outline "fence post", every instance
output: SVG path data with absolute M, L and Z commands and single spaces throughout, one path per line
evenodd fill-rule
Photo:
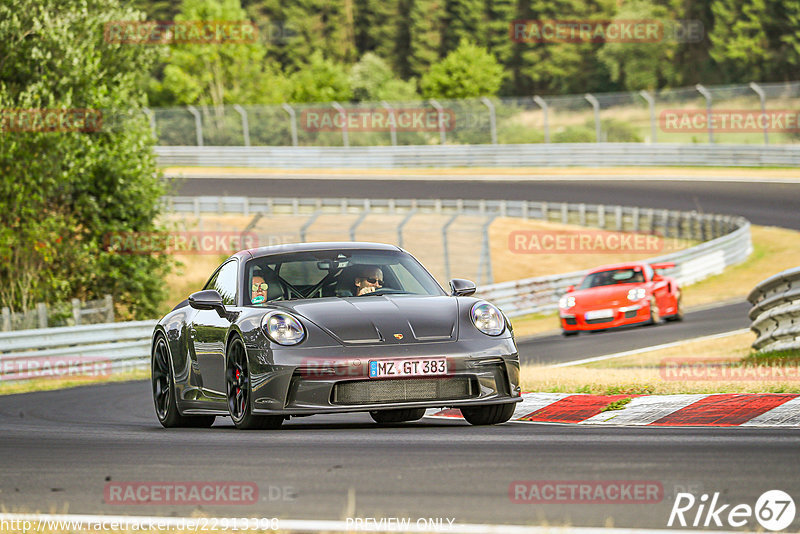
M 114 322 L 115 318 L 114 308 L 113 303 L 113 298 L 109 293 L 104 296 L 106 312 L 105 322 L 110 323 Z
M 396 146 L 397 144 L 396 118 L 394 110 L 389 103 L 384 100 L 380 102 L 384 108 L 388 110 L 391 118 L 390 123 L 390 134 L 392 146 Z
M 445 146 L 446 142 L 446 136 L 444 123 L 443 118 L 443 107 L 434 99 L 430 99 L 429 101 L 432 106 L 436 109 L 437 113 L 437 117 L 440 135 L 440 144 Z
M 712 144 L 714 143 L 713 135 L 712 112 L 712 95 L 704 86 L 700 84 L 696 84 L 695 89 L 706 99 L 707 111 L 707 120 L 709 136 L 709 143 Z
M 191 106 L 187 106 L 187 110 L 194 116 L 195 122 L 196 134 L 196 138 L 197 146 L 203 147 L 203 132 L 201 116 L 199 112 L 195 107 L 190 105 Z
M 750 82 L 749 86 L 758 96 L 760 100 L 760 104 L 762 116 L 766 116 L 766 109 L 765 94 L 763 90 L 759 85 L 754 82 Z M 764 144 L 767 145 L 769 144 L 768 125 L 766 120 L 764 120 Z
M 489 228 L 497 215 L 492 213 L 482 227 L 483 238 L 478 268 L 478 277 L 477 284 L 482 286 L 483 273 L 485 268 L 487 279 L 486 284 L 493 284 L 493 277 L 491 261 L 491 253 L 489 234 Z
M 246 111 L 238 104 L 234 104 L 234 109 L 241 115 L 243 133 L 244 145 L 248 147 L 250 146 L 250 138 L 248 117 Z
M 449 281 L 451 278 L 451 274 L 449 257 L 447 232 L 449 228 L 461 214 L 456 213 L 442 226 L 443 251 L 445 274 L 446 279 Z
M 81 303 L 78 298 L 71 299 L 72 311 L 73 318 L 76 326 L 81 325 Z
M 594 115 L 596 135 L 596 143 L 602 142 L 601 135 L 602 135 L 601 128 L 599 113 L 600 109 L 599 101 L 591 94 L 588 93 L 584 95 L 586 100 L 591 104 L 594 110 Z
M 341 118 L 342 124 L 342 138 L 344 147 L 349 147 L 349 137 L 347 125 L 347 119 L 345 109 L 339 103 L 334 101 L 331 105 L 339 114 Z
M 494 104 L 485 96 L 480 99 L 483 104 L 489 109 L 490 119 L 490 131 L 491 141 L 493 145 L 498 143 L 497 137 L 496 120 L 496 114 Z
M 293 108 L 289 104 L 284 103 L 281 107 L 289 115 L 290 121 L 290 129 L 292 142 L 292 146 L 298 146 L 298 137 L 296 119 L 296 114 Z
M 38 323 L 38 328 L 42 329 L 43 328 L 47 328 L 48 324 L 48 319 L 47 306 L 44 302 L 40 302 L 35 306 L 37 307 Z
M 400 223 L 397 228 L 398 240 L 398 246 L 403 249 L 403 228 L 416 213 L 418 208 L 413 207 L 404 218 Z
M 657 132 L 655 110 L 655 101 L 653 97 L 649 92 L 645 90 L 641 90 L 638 94 L 648 102 L 649 112 L 650 112 L 651 132 L 651 143 L 655 143 L 657 139 Z
M 153 111 L 147 107 L 144 107 L 143 110 L 144 114 L 148 117 L 149 124 L 153 135 L 153 138 L 157 140 L 156 122 L 155 115 Z
M 543 114 L 543 119 L 544 135 L 545 143 L 550 143 L 550 135 L 548 117 L 548 106 L 545 100 L 536 94 L 533 98 L 534 102 L 539 105 L 542 110 Z
M 2 307 L 2 331 L 6 332 L 11 330 L 11 313 L 9 307 Z

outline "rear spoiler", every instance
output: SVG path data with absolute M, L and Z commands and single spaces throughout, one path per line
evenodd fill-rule
M 657 263 L 651 264 L 651 266 L 654 270 L 658 270 L 674 268 L 677 265 L 673 262 L 665 262 L 663 263 Z

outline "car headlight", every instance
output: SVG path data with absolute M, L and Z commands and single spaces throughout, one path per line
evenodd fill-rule
M 305 337 L 305 330 L 301 322 L 291 314 L 279 311 L 272 311 L 264 316 L 261 324 L 264 331 L 271 340 L 281 345 L 295 345 L 301 342 Z
M 570 308 L 575 306 L 576 302 L 575 297 L 571 296 L 565 296 L 567 295 L 563 296 L 559 299 L 559 307 L 562 308 Z
M 646 294 L 646 292 L 644 288 L 629 289 L 627 296 L 628 300 L 632 301 L 636 301 L 640 300 L 644 298 Z
M 475 327 L 486 335 L 495 336 L 502 334 L 505 329 L 505 320 L 503 315 L 497 307 L 487 302 L 477 302 L 472 306 L 470 316 Z

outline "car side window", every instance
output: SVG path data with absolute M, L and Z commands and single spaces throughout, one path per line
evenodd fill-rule
M 205 289 L 215 289 L 222 297 L 223 304 L 228 305 L 236 305 L 236 297 L 238 273 L 238 265 L 236 261 L 232 260 L 222 266 L 206 285 Z

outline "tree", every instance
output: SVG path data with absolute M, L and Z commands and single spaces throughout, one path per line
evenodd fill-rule
M 347 73 L 342 65 L 331 60 L 324 58 L 321 51 L 316 51 L 311 55 L 309 63 L 291 76 L 292 89 L 291 98 L 293 102 L 314 102 L 345 101 L 350 100 L 352 94 Z
M 444 0 L 444 21 L 442 35 L 442 43 L 441 54 L 444 55 L 456 49 L 463 40 L 469 40 L 474 42 L 482 36 L 481 32 L 483 19 L 483 0 Z
M 494 57 L 483 48 L 465 40 L 461 42 L 458 48 L 441 61 L 433 65 L 428 73 L 423 76 L 420 84 L 423 95 L 427 98 L 463 98 L 479 96 L 490 96 L 496 94 L 502 82 L 503 76 L 503 70 Z
M 598 58 L 607 66 L 611 79 L 630 91 L 646 89 L 652 90 L 668 85 L 676 79 L 677 71 L 675 56 L 678 45 L 676 40 L 665 34 L 658 41 L 633 43 L 622 41 L 609 41 L 604 43 L 598 54 Z M 614 20 L 660 21 L 664 28 L 668 28 L 671 22 L 667 8 L 640 0 L 634 0 L 625 3 L 618 12 Z
M 411 100 L 417 98 L 415 79 L 408 82 L 398 79 L 386 62 L 373 53 L 368 52 L 350 70 L 350 84 L 354 99 L 362 101 L 397 100 Z
M 0 5 L 0 108 L 8 111 L 41 108 L 56 110 L 81 108 L 102 111 L 102 122 L 84 123 L 83 131 L 61 126 L 53 132 L 4 120 L 0 144 L 0 295 L 1 305 L 20 310 L 30 309 L 35 302 L 62 302 L 73 298 L 96 299 L 107 293 L 113 294 L 120 317 L 153 318 L 165 294 L 163 279 L 170 265 L 166 258 L 149 254 L 122 255 L 104 245 L 113 232 L 152 232 L 158 230 L 155 221 L 164 189 L 151 148 L 154 141 L 141 109 L 145 103 L 144 82 L 155 58 L 153 48 L 104 41 L 104 24 L 110 21 L 141 20 L 144 15 L 129 8 L 120 8 L 114 0 L 10 0 Z

